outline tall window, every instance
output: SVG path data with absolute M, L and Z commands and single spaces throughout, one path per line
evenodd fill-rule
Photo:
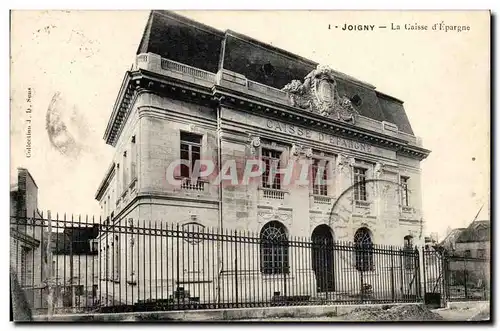
M 275 221 L 271 221 L 262 228 L 260 235 L 261 242 L 260 247 L 261 272 L 265 274 L 281 274 L 289 272 L 289 268 L 288 241 L 285 227 L 282 223 Z
M 355 266 L 358 271 L 373 271 L 374 268 L 373 263 L 373 247 L 371 235 L 370 231 L 364 227 L 357 230 L 354 237 L 355 253 Z
M 201 150 L 201 142 L 202 136 L 191 133 L 185 132 L 181 132 L 181 142 L 180 146 L 181 154 L 181 160 L 185 161 L 189 166 L 185 164 L 181 164 L 181 177 L 188 178 L 193 178 L 193 171 L 195 163 L 200 160 Z M 197 177 L 196 173 L 194 177 L 198 178 Z
M 26 286 L 28 285 L 27 280 L 28 279 L 27 274 L 28 274 L 27 261 L 28 250 L 26 247 L 22 246 L 21 249 L 21 270 L 19 280 L 20 278 L 19 284 L 20 282 L 21 286 Z
M 366 169 L 362 168 L 356 167 L 354 169 L 354 194 L 355 200 L 360 201 L 366 201 L 367 199 L 366 188 Z
M 409 270 L 414 268 L 414 258 L 415 260 L 413 242 L 413 237 L 409 235 L 408 235 L 404 237 L 403 257 L 404 255 L 404 265 L 405 269 Z
M 408 185 L 409 177 L 401 176 L 401 181 L 400 179 L 401 185 L 401 202 L 402 206 L 409 206 L 409 202 Z
M 117 201 L 120 197 L 121 188 L 120 177 L 120 166 L 119 162 L 116 166 L 116 199 Z
M 110 255 L 109 250 L 110 252 L 110 248 L 109 244 L 106 244 L 105 251 L 105 257 L 106 255 L 105 264 L 105 277 L 107 280 L 111 279 L 111 275 L 110 260 Z M 108 242 L 108 238 L 106 238 L 106 242 Z
M 130 163 L 131 175 L 131 179 L 132 181 L 136 179 L 137 179 L 137 148 L 136 139 L 135 135 L 134 135 L 131 140 L 131 150 Z
M 135 266 L 134 265 L 134 256 L 135 252 L 134 249 L 135 239 L 133 235 L 134 231 L 134 228 L 133 219 L 129 219 L 129 230 L 132 234 L 129 239 L 129 254 L 128 252 L 129 260 L 129 266 L 128 264 L 129 272 L 129 282 L 134 282 L 135 271 L 134 270 Z
M 123 172 L 122 170 L 123 178 L 123 183 L 122 191 L 125 191 L 128 187 L 128 169 L 127 155 L 127 151 L 124 151 L 123 156 Z
M 262 185 L 264 188 L 281 189 L 281 181 L 280 174 L 276 172 L 279 169 L 280 165 L 281 152 L 275 150 L 267 149 L 262 148 L 262 160 L 265 165 L 265 170 L 262 176 Z
M 107 217 L 112 209 L 110 194 L 109 196 L 108 194 L 107 199 L 107 207 L 105 211 L 106 211 L 106 212 L 105 216 Z
M 315 159 L 313 160 L 312 169 L 313 190 L 313 194 L 327 196 L 328 192 L 326 181 L 327 181 L 327 166 L 328 164 L 326 160 Z
M 113 280 L 119 280 L 120 264 L 120 251 L 119 238 L 117 234 L 114 238 L 113 247 L 114 258 L 113 259 Z

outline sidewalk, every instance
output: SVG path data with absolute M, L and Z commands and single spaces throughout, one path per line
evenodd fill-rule
M 245 319 L 240 321 L 253 322 L 324 322 L 344 322 L 348 321 L 353 322 L 391 321 L 465 321 L 489 321 L 489 304 L 479 304 L 472 301 L 468 307 L 458 307 L 434 309 L 430 310 L 423 307 L 417 309 L 416 306 L 399 306 L 390 310 L 375 309 L 370 307 L 364 308 L 359 308 L 348 314 L 340 316 L 304 317 L 299 318 L 289 317 L 282 317 L 259 319 Z

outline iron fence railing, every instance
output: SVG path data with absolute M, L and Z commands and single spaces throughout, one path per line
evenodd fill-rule
M 472 301 L 489 300 L 490 296 L 491 281 L 490 272 L 490 260 L 483 257 L 468 257 L 456 254 L 451 254 L 442 249 L 437 249 L 427 248 L 423 250 L 423 260 L 422 267 L 424 279 L 422 286 L 425 297 L 425 302 L 431 304 L 438 306 L 444 306 L 445 303 L 451 301 Z
M 451 255 L 445 255 L 445 275 L 446 301 L 460 301 L 489 300 L 490 284 L 490 265 L 489 260 L 482 258 L 467 257 Z
M 276 227 L 257 234 L 244 231 L 205 227 L 198 223 L 176 224 L 128 219 L 116 224 L 101 224 L 101 220 L 77 217 L 55 217 L 36 215 L 32 217 L 11 217 L 11 266 L 16 272 L 29 303 L 38 314 L 89 312 L 104 312 L 200 309 L 305 305 L 390 303 L 399 302 L 422 302 L 431 282 L 442 285 L 439 292 L 446 292 L 452 282 L 459 282 L 455 276 L 442 282 L 430 279 L 431 265 L 425 265 L 430 255 L 424 251 L 423 262 L 419 249 L 377 245 L 367 242 L 352 243 L 332 241 L 327 235 L 310 238 L 290 236 Z M 472 287 L 465 281 L 466 297 L 470 297 Z M 436 257 L 436 265 L 445 265 Z

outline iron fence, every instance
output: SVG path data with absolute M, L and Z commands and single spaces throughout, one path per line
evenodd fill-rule
M 426 247 L 423 251 L 423 262 L 422 266 L 424 279 L 423 284 L 424 297 L 427 304 L 438 306 L 444 306 L 446 302 L 453 301 L 472 301 L 489 300 L 490 288 L 491 281 L 490 274 L 490 261 L 482 257 L 468 257 L 455 254 L 451 254 L 440 248 L 435 249 L 431 247 Z
M 452 255 L 445 255 L 445 275 L 446 301 L 453 301 L 489 300 L 490 268 L 489 260 L 482 258 L 477 258 Z
M 176 224 L 128 219 L 116 224 L 102 224 L 101 220 L 84 218 L 35 215 L 31 217 L 11 217 L 11 267 L 17 272 L 22 287 L 30 304 L 39 314 L 65 312 L 108 312 L 201 309 L 303 305 L 392 303 L 397 302 L 419 302 L 423 301 L 422 280 L 421 257 L 418 248 L 375 245 L 370 242 L 335 242 L 327 236 L 311 238 L 290 236 L 276 227 L 271 227 L 258 234 L 244 231 L 205 227 L 199 223 Z

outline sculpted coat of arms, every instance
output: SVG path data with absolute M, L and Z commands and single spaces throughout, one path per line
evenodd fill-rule
M 294 80 L 285 86 L 282 90 L 289 93 L 290 99 L 293 106 L 325 116 L 354 124 L 358 112 L 354 107 L 349 98 L 345 96 L 341 97 L 338 92 L 336 80 L 332 69 L 326 66 L 319 66 L 305 77 L 303 84 L 298 80 Z

